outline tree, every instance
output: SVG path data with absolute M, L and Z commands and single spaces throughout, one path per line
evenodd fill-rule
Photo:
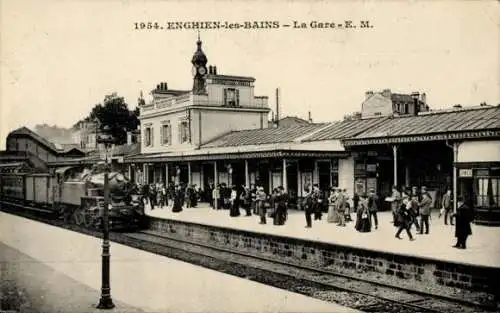
M 136 130 L 139 124 L 139 109 L 137 108 L 132 111 L 128 109 L 128 106 L 123 97 L 119 97 L 115 92 L 109 95 L 106 95 L 102 104 L 100 103 L 94 106 L 94 107 L 88 116 L 82 120 L 89 122 L 98 120 L 101 130 L 104 126 L 108 126 L 111 133 L 116 138 L 116 144 L 125 144 L 127 138 L 126 133 L 129 131 Z

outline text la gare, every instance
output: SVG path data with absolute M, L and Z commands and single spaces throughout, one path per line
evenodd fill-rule
M 345 29 L 354 28 L 372 28 L 373 26 L 369 21 L 365 20 L 360 21 L 356 23 L 350 20 L 347 20 L 341 23 L 329 21 L 313 21 L 307 22 L 297 21 L 293 21 L 293 28 L 302 29 L 306 28 L 323 29 L 341 28 Z

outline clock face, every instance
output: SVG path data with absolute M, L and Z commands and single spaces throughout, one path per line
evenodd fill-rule
M 198 68 L 198 72 L 200 75 L 204 75 L 206 73 L 206 69 L 204 67 L 200 67 Z

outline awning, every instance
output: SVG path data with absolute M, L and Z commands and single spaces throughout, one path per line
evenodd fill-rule
M 16 173 L 28 168 L 28 166 L 23 162 L 9 162 L 5 163 L 0 163 L 0 172 L 3 173 Z
M 64 175 L 65 172 L 70 169 L 74 168 L 74 166 L 67 166 L 65 167 L 57 168 L 55 171 L 56 174 L 59 174 Z

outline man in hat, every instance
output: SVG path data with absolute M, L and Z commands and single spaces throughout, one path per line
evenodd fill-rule
M 393 222 L 394 226 L 399 226 L 397 223 L 398 212 L 400 208 L 402 201 L 401 195 L 397 188 L 397 186 L 394 186 L 393 185 L 391 199 L 392 197 L 391 209 L 393 217 Z
M 422 199 L 419 204 L 420 209 L 421 223 L 420 234 L 423 234 L 424 230 L 424 226 L 425 228 L 425 234 L 429 234 L 429 219 L 432 201 L 432 199 L 425 186 L 421 187 L 422 193 Z
M 266 209 L 265 204 L 267 196 L 265 192 L 263 187 L 259 185 L 256 189 L 256 207 L 260 217 L 260 224 L 266 224 Z
M 318 184 L 314 184 L 313 187 L 312 195 L 314 211 L 314 219 L 317 220 L 321 220 L 322 216 L 322 209 L 323 195 L 320 189 Z
M 341 188 L 336 189 L 338 193 L 337 200 L 337 210 L 339 221 L 337 225 L 338 226 L 346 227 L 345 220 L 345 215 L 346 205 L 347 201 L 346 196 L 343 192 Z
M 410 204 L 408 195 L 404 195 L 402 198 L 402 203 L 397 213 L 397 218 L 399 222 L 399 227 L 397 232 L 395 236 L 398 239 L 403 239 L 399 236 L 403 230 L 405 230 L 408 236 L 410 241 L 413 241 L 414 239 L 410 231 L 412 223 L 412 216 L 410 212 L 411 208 L 411 204 Z
M 378 207 L 377 205 L 378 197 L 375 192 L 374 188 L 370 188 L 368 197 L 367 201 L 368 211 L 369 209 L 370 221 L 371 221 L 372 216 L 374 220 L 375 229 L 378 229 L 378 219 L 377 215 Z

